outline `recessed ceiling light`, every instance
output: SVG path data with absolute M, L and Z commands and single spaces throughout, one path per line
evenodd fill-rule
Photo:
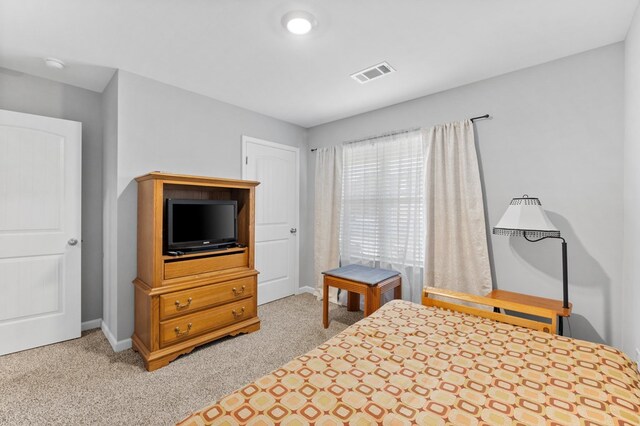
M 44 60 L 47 67 L 57 69 L 59 70 L 65 68 L 65 63 L 62 61 L 58 59 L 54 58 L 45 58 Z
M 301 11 L 293 11 L 284 15 L 282 19 L 282 24 L 290 33 L 298 35 L 303 35 L 308 33 L 318 24 L 314 16 L 307 12 Z

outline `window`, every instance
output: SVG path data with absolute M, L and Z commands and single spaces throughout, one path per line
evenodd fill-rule
M 424 263 L 424 243 L 425 239 L 424 218 L 424 168 L 425 148 L 421 132 L 416 131 L 345 145 L 343 162 L 342 210 L 340 232 L 341 259 L 343 264 L 358 263 L 382 267 L 389 267 L 402 271 L 411 268 L 405 275 L 413 275 L 418 269 L 421 273 Z

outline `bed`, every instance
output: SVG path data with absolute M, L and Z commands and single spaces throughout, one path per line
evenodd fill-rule
M 422 305 L 404 301 L 391 301 L 375 312 L 306 354 L 186 418 L 179 425 L 336 425 L 340 424 L 431 425 L 640 425 L 640 376 L 636 365 L 626 355 L 611 347 L 552 334 L 549 324 L 537 326 L 516 319 L 517 324 L 506 323 L 492 311 L 474 311 L 473 307 L 454 305 L 426 294 Z M 434 289 L 436 295 L 456 298 L 456 293 L 440 293 Z M 545 312 L 535 312 L 537 316 L 544 317 Z M 489 302 L 475 297 L 477 303 Z

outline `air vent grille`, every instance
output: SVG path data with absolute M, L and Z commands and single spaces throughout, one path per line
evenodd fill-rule
M 366 83 L 384 76 L 391 73 L 395 72 L 395 69 L 386 62 L 381 63 L 373 66 L 358 72 L 351 75 L 351 78 L 362 84 Z

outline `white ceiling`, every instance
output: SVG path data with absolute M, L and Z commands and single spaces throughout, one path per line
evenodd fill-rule
M 0 66 L 102 92 L 114 69 L 122 69 L 306 127 L 361 113 L 623 40 L 626 35 L 638 0 L 258 0 L 0 0 Z M 314 32 L 306 36 L 289 35 L 281 26 L 281 16 L 292 9 L 313 12 L 319 23 Z M 348 75 L 387 60 L 398 72 L 360 86 Z M 63 72 L 44 68 L 42 57 L 58 57 L 70 65 Z

